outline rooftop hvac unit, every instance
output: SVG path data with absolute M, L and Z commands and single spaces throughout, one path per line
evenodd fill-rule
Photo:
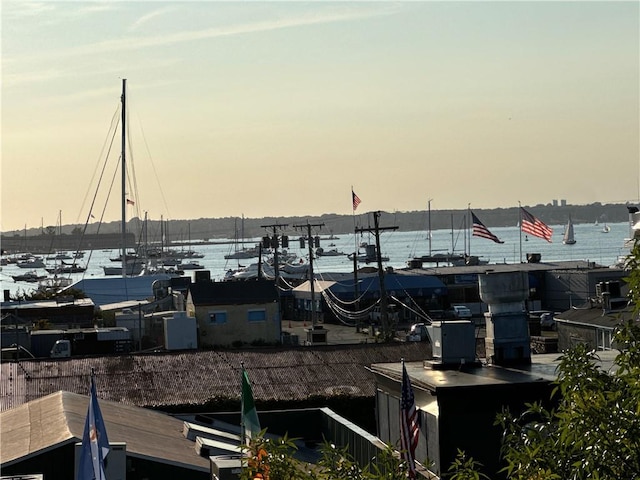
M 433 366 L 453 366 L 457 367 L 466 364 L 472 364 L 476 362 L 475 327 L 475 323 L 468 320 L 457 320 L 453 321 L 434 322 L 427 327 L 431 338 L 433 355 L 435 362 L 432 363 Z
M 230 455 L 228 456 L 211 456 L 210 458 L 211 480 L 237 480 L 241 473 L 242 465 L 240 456 Z
M 105 473 L 105 478 L 112 480 L 126 480 L 126 442 L 110 442 L 110 449 L 104 463 Z M 75 443 L 75 474 L 74 478 L 78 480 L 78 469 L 81 453 L 82 455 L 82 442 Z

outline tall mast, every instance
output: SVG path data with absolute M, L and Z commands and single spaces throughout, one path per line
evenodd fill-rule
M 429 253 L 429 257 L 431 257 L 432 253 L 432 242 L 431 221 L 431 199 L 429 199 L 428 202 L 428 237 Z
M 126 266 L 127 266 L 126 257 L 126 79 L 122 79 L 122 93 L 121 100 L 122 104 L 121 121 L 121 127 L 122 131 L 121 140 L 121 187 L 122 191 L 121 200 L 121 218 L 122 252 L 121 256 L 122 270 L 122 276 L 126 277 L 127 273 Z

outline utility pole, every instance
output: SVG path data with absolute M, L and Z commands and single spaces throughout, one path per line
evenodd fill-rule
M 356 228 L 356 233 L 371 232 L 374 234 L 376 242 L 376 254 L 377 260 L 380 295 L 380 301 L 381 319 L 385 340 L 390 338 L 391 334 L 390 329 L 390 324 L 388 316 L 386 291 L 384 285 L 384 272 L 382 266 L 382 260 L 380 242 L 380 231 L 397 230 L 399 226 L 385 227 L 380 227 L 379 224 L 380 211 L 373 212 L 374 222 L 374 228 Z
M 311 234 L 311 227 L 323 227 L 325 223 L 319 224 L 309 224 L 308 221 L 306 225 L 294 225 L 294 228 L 302 228 L 306 227 L 307 231 L 307 237 L 309 256 L 309 276 L 310 282 L 311 304 L 311 318 L 312 328 L 315 328 L 316 324 L 316 317 L 315 294 L 314 284 L 315 282 L 313 268 L 313 238 Z
M 275 223 L 277 224 L 265 225 L 260 226 L 263 228 L 272 228 L 273 234 L 270 240 L 270 246 L 274 248 L 274 258 L 275 280 L 277 286 L 279 279 L 279 265 L 278 254 L 279 238 L 276 230 L 288 227 L 288 224 L 279 224 Z M 287 245 L 284 245 L 284 241 L 283 243 L 283 247 L 287 247 Z M 283 237 L 283 241 L 286 238 L 287 237 Z M 266 236 L 265 239 L 270 237 Z
M 268 239 L 270 245 L 274 250 L 274 269 L 275 283 L 278 301 L 278 308 L 281 322 L 283 317 L 282 305 L 279 286 L 279 265 L 278 252 L 279 240 L 277 230 L 287 227 L 289 224 L 276 224 L 266 225 L 260 226 L 263 228 L 271 228 L 273 232 L 272 237 L 267 236 L 263 237 L 263 245 L 265 247 Z M 283 247 L 288 247 L 288 239 L 286 236 L 282 236 L 282 241 Z M 261 278 L 261 261 L 262 255 L 260 255 L 258 279 Z

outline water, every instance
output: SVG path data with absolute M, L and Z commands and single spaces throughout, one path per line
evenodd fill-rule
M 624 239 L 629 236 L 629 225 L 625 222 L 608 225 L 612 228 L 609 233 L 602 233 L 602 225 L 580 224 L 574 225 L 576 245 L 562 245 L 563 225 L 551 225 L 554 230 L 553 244 L 535 237 L 522 238 L 522 255 L 525 260 L 527 253 L 541 253 L 542 261 L 583 260 L 606 266 L 614 264 L 619 256 L 630 253 L 623 246 Z M 384 231 L 380 233 L 381 253 L 390 259 L 383 264 L 397 269 L 405 267 L 409 259 L 429 254 L 428 231 Z M 520 234 L 518 226 L 490 228 L 492 232 L 506 243 L 500 244 L 477 237 L 471 237 L 470 253 L 490 263 L 520 263 Z M 227 270 L 254 263 L 258 259 L 236 260 L 226 260 L 223 256 L 233 251 L 233 245 L 228 243 L 201 245 L 194 242 L 192 248 L 205 256 L 197 261 L 211 272 L 212 279 L 221 280 Z M 463 253 L 466 248 L 463 231 L 435 230 L 431 236 L 431 253 Z M 89 259 L 87 272 L 69 275 L 75 280 L 103 276 L 103 266 L 120 265 L 109 260 L 120 253 L 115 250 L 86 251 L 84 262 Z M 345 253 L 352 253 L 360 242 L 375 243 L 373 234 L 360 234 L 337 234 L 337 239 L 321 241 L 320 246 L 325 250 L 335 249 Z M 331 272 L 351 272 L 354 264 L 346 255 L 318 257 L 314 261 L 314 271 L 329 280 Z M 9 290 L 13 296 L 20 291 L 28 292 L 36 288 L 37 284 L 14 281 L 11 276 L 26 272 L 13 264 L 1 267 L 0 280 L 2 290 Z M 301 249 L 298 240 L 299 232 L 282 232 L 289 235 L 290 239 L 288 251 L 308 262 L 308 247 Z M 311 233 L 326 237 L 323 231 Z M 185 275 L 194 276 L 194 271 L 187 271 Z M 43 268 L 38 273 L 47 274 Z M 259 238 L 252 241 L 257 244 Z

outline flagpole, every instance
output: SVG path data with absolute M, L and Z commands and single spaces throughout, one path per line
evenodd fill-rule
M 471 256 L 471 230 L 469 226 L 472 222 L 471 221 L 471 216 L 470 203 L 468 203 L 467 216 L 467 218 L 465 224 L 465 237 L 468 238 L 468 254 L 470 258 Z
M 520 201 L 518 201 L 519 210 L 519 241 L 520 253 L 519 251 L 520 257 L 520 263 L 522 263 L 522 214 L 522 210 Z
M 245 395 L 241 394 L 241 432 L 241 445 L 246 445 L 246 433 L 245 427 L 244 404 L 244 396 Z M 241 361 L 241 393 L 242 389 L 244 377 L 244 363 L 245 362 Z

